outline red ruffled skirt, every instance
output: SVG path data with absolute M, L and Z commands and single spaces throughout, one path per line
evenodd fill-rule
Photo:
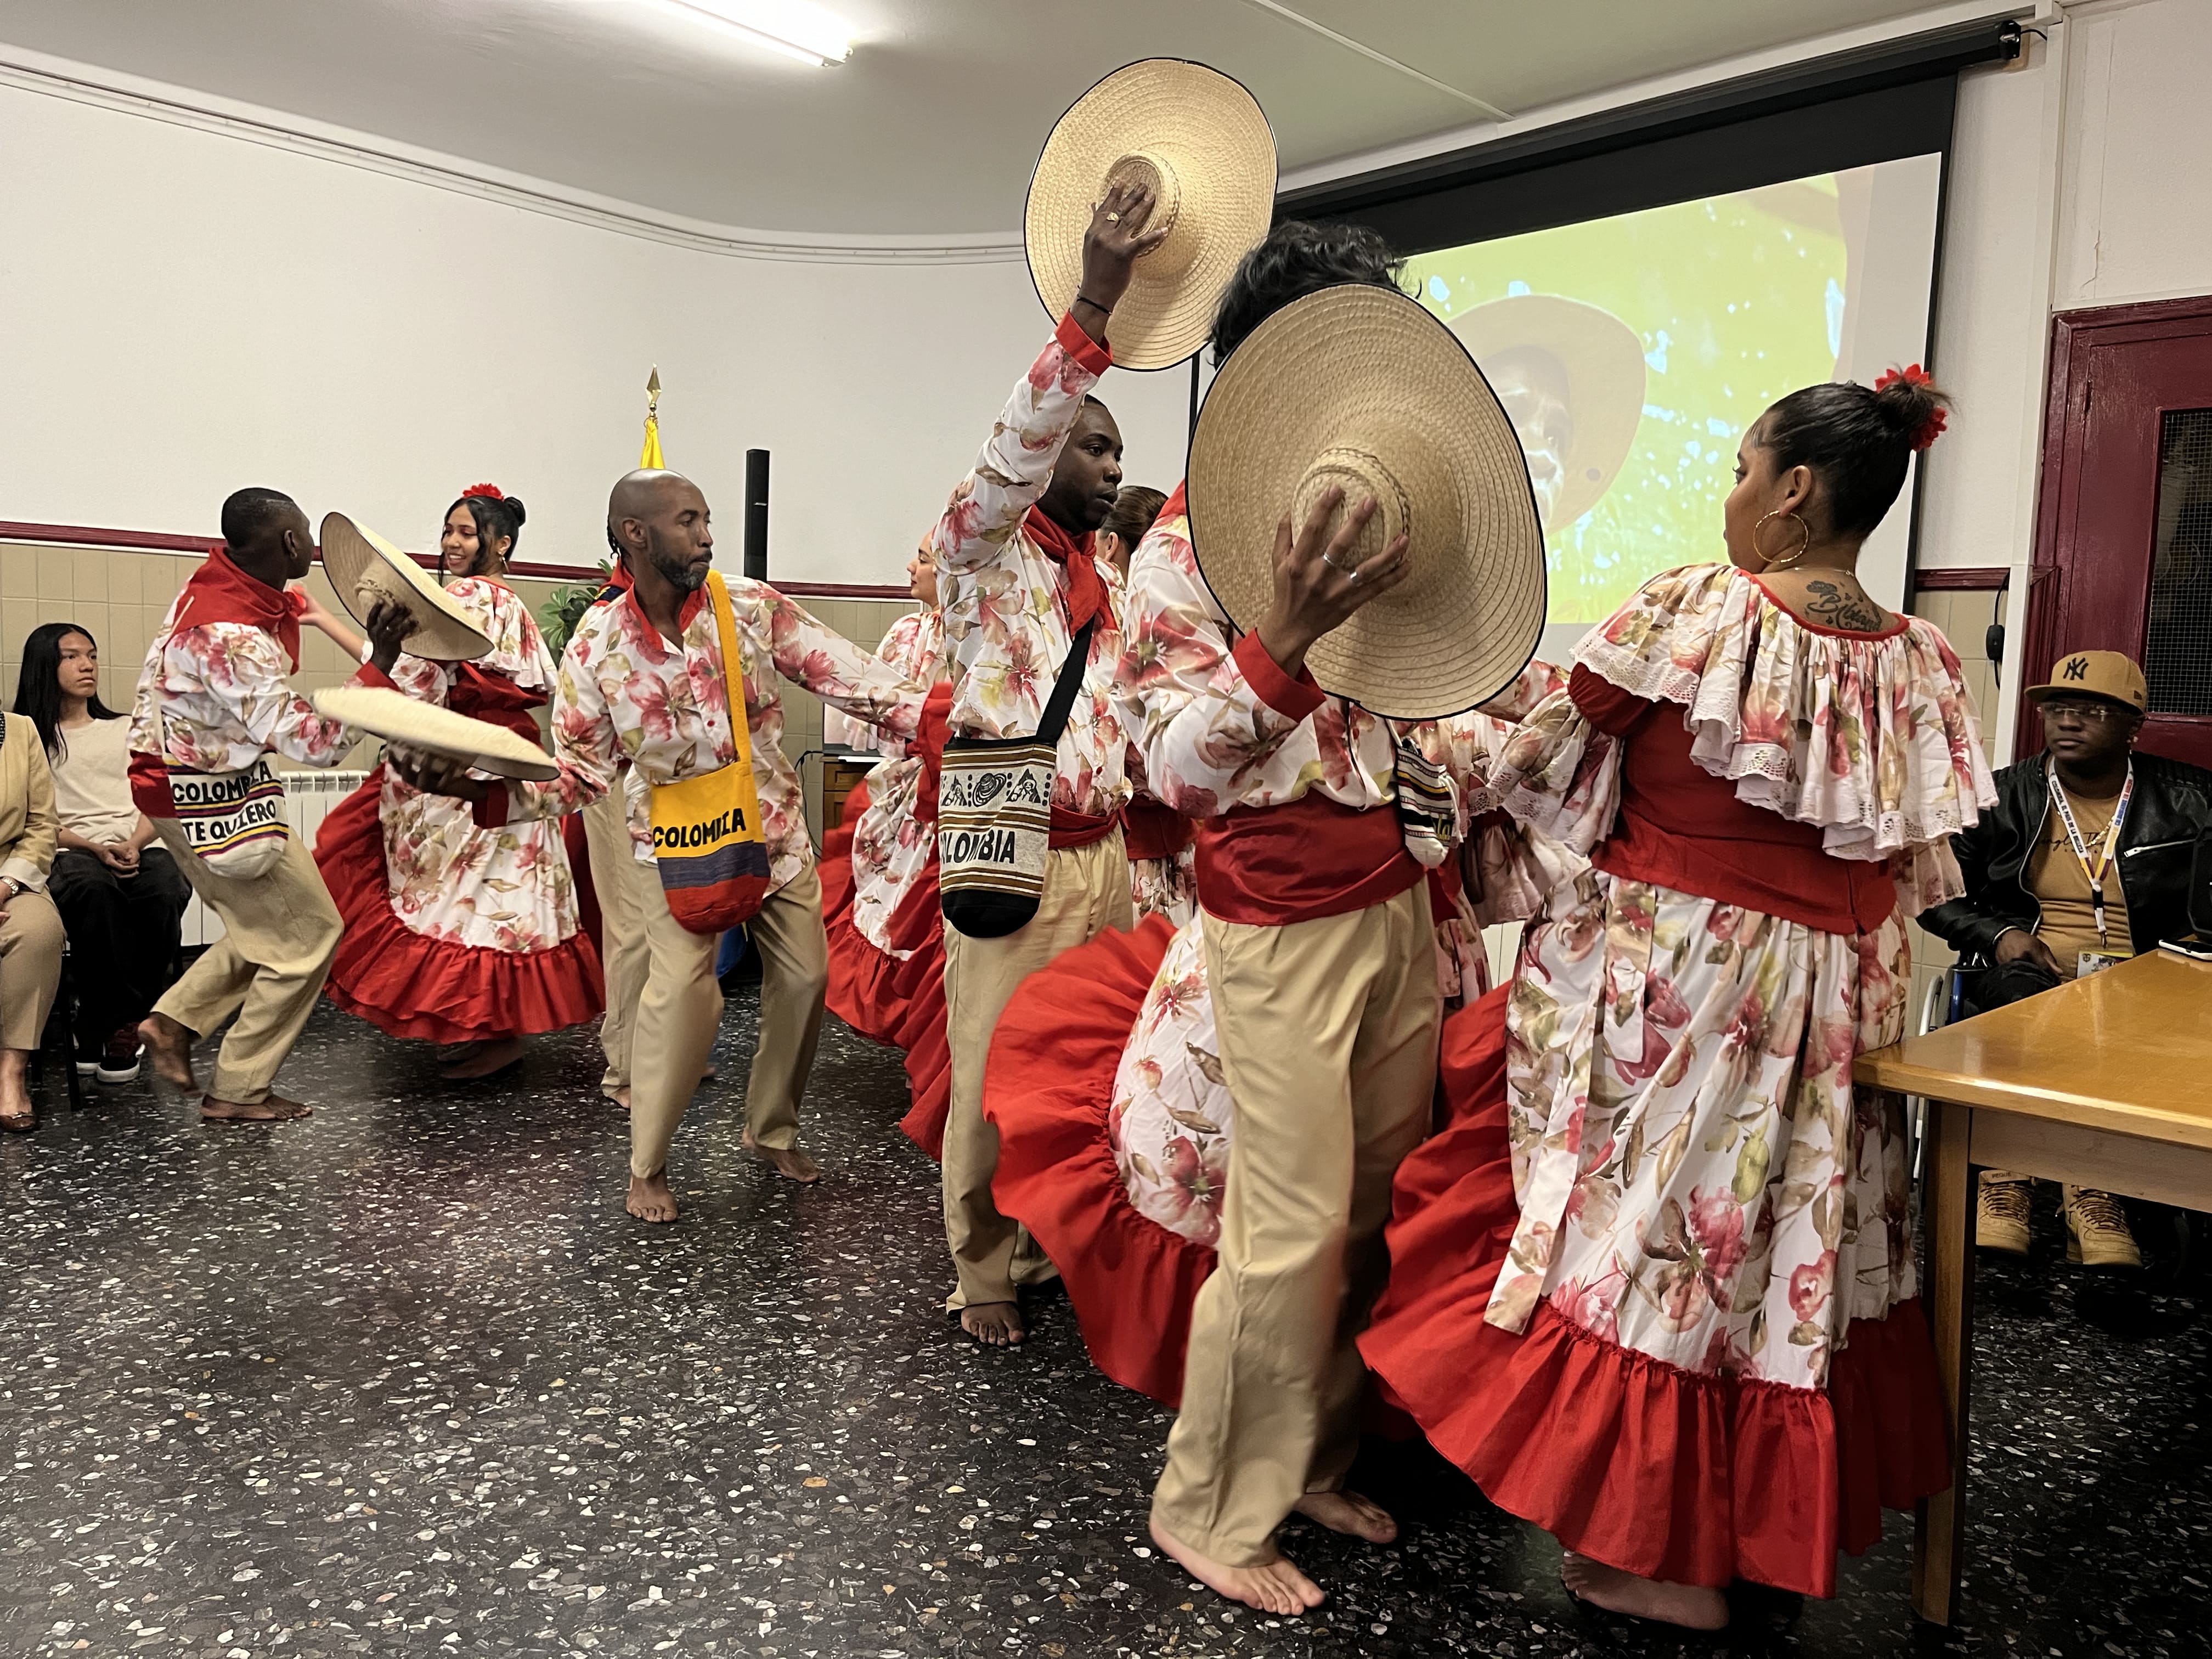
M 840 825 L 825 835 L 820 866 L 830 970 L 825 1000 L 829 1009 L 864 1036 L 903 1051 L 912 1103 L 900 1126 L 906 1135 L 933 1158 L 940 1158 L 950 1098 L 950 1055 L 944 988 L 945 951 L 934 856 L 891 914 L 887 932 L 894 945 L 910 953 L 902 959 L 885 953 L 859 932 L 854 921 L 853 828 L 868 803 L 864 783 L 849 793 Z
M 1568 1548 L 1638 1576 L 1718 1588 L 1741 1578 L 1815 1596 L 1832 1595 L 1838 1550 L 1860 1553 L 1880 1539 L 1882 1508 L 1905 1509 L 1949 1485 L 1948 1435 L 1931 1342 L 1917 1301 L 1897 1304 L 1884 1319 L 1854 1321 L 1832 1360 L 1826 1392 L 1686 1371 L 1588 1334 L 1541 1303 L 1520 1335 L 1483 1322 L 1489 1297 L 1518 1219 L 1507 1133 L 1504 987 L 1447 1018 L 1441 1053 L 1447 1122 L 1400 1166 L 1388 1236 L 1392 1274 L 1359 1347 L 1388 1394 L 1495 1504 L 1549 1531 Z
M 1172 1407 L 1179 1403 L 1193 1304 L 1215 1262 L 1215 1252 L 1144 1217 L 1128 1202 L 1108 1136 L 1116 1070 L 1145 998 L 1176 930 L 1155 915 L 1128 933 L 1108 933 L 1061 955 L 1024 981 L 1002 1013 L 992 1042 L 984 1085 L 983 1115 L 999 1128 L 1001 1146 L 992 1191 L 999 1209 L 1026 1226 L 1059 1269 L 1093 1361 L 1107 1377 Z
M 590 936 L 580 929 L 553 949 L 523 954 L 431 938 L 405 927 L 391 906 L 380 805 L 385 768 L 380 764 L 327 816 L 318 831 L 314 856 L 344 926 L 324 990 L 334 1004 L 394 1036 L 450 1044 L 548 1032 L 586 1023 L 599 1016 L 605 1000 L 600 958 Z

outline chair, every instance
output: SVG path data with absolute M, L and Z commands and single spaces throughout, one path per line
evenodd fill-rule
M 1921 1010 L 1916 1034 L 1923 1036 L 1963 1018 L 1967 988 L 1973 976 L 1986 969 L 1990 963 L 1977 954 L 1970 954 L 1955 960 L 1942 975 L 1931 981 Z M 1929 1103 L 1924 1097 L 1912 1096 L 1907 1101 L 1908 1141 L 1911 1151 L 1911 1178 L 1917 1182 L 1921 1177 L 1924 1154 Z

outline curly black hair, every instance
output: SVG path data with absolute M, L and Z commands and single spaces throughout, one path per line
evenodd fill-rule
M 1926 380 L 1890 376 L 1879 390 L 1849 381 L 1814 384 L 1789 394 L 1771 406 L 1753 426 L 1749 439 L 1772 455 L 1778 472 L 1804 465 L 1820 479 L 1830 534 L 1861 539 L 1877 527 L 1900 492 L 1914 449 L 1933 436 L 1929 426 L 1948 400 L 1948 395 Z
M 1216 368 L 1268 317 L 1288 304 L 1325 288 L 1350 283 L 1367 283 L 1403 292 L 1399 278 L 1401 264 L 1378 233 L 1363 225 L 1288 221 L 1278 225 L 1240 261 L 1218 304 L 1211 334 Z

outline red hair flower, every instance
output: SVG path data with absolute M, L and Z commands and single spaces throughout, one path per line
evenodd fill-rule
M 488 498 L 497 501 L 505 501 L 504 493 L 495 484 L 488 482 L 474 484 L 462 492 L 462 500 L 476 497 Z
M 1893 368 L 1885 372 L 1874 384 L 1873 389 L 1877 394 L 1899 385 L 1917 389 L 1932 386 L 1932 377 L 1917 362 L 1900 369 Z M 1915 452 L 1925 451 L 1947 428 L 1947 410 L 1937 405 L 1909 439 L 1911 447 Z

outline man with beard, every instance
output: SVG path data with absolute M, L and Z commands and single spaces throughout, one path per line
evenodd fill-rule
M 956 489 L 933 538 L 947 653 L 956 666 L 949 729 L 954 736 L 994 741 L 1034 737 L 1078 639 L 1088 639 L 1082 679 L 1056 745 L 1049 840 L 1036 912 L 1024 926 L 1000 937 L 972 937 L 947 924 L 945 986 L 952 1089 L 941 1163 L 943 1212 L 957 1285 L 947 1304 L 975 1340 L 999 1348 L 1025 1339 L 1016 1285 L 1049 1276 L 1052 1268 L 993 1200 L 999 1133 L 982 1116 L 983 1078 L 992 1031 L 1015 989 L 1030 974 L 1107 929 L 1133 925 L 1130 880 L 1121 825 L 1130 747 L 1108 697 L 1121 651 L 1120 573 L 1096 561 L 1092 536 L 1113 505 L 1121 479 L 1121 435 L 1109 411 L 1090 392 L 1112 361 L 1104 340 L 1107 319 L 1130 283 L 1135 259 L 1168 234 L 1145 228 L 1153 195 L 1143 186 L 1119 183 L 1097 207 L 1084 241 L 1081 289 L 1070 311 L 1013 390 L 972 471 Z
M 479 823 L 575 811 L 605 794 L 625 759 L 647 786 L 666 787 L 727 768 L 739 757 L 727 709 L 726 665 L 707 586 L 714 546 L 710 510 L 699 487 L 674 471 L 635 471 L 617 482 L 609 501 L 609 533 L 633 580 L 628 592 L 588 611 L 565 650 L 551 720 L 558 778 L 542 783 L 474 781 L 441 763 L 416 760 L 404 769 L 411 782 L 476 802 Z M 797 1105 L 813 1060 L 823 1013 L 828 963 L 819 889 L 797 774 L 782 750 L 778 674 L 894 737 L 915 737 L 927 691 L 836 634 L 769 586 L 746 578 L 728 578 L 755 778 L 769 866 L 767 896 L 748 926 L 764 966 L 758 1037 L 748 1083 L 744 1149 L 793 1181 L 814 1182 L 819 1167 L 797 1144 Z M 672 914 L 654 860 L 648 791 L 629 791 L 629 826 L 635 857 L 621 866 L 628 901 L 642 918 L 648 962 L 632 1023 L 630 1215 L 659 1224 L 677 1215 L 666 1169 L 669 1143 L 707 1064 L 723 1005 L 714 969 L 717 935 L 689 932 Z

